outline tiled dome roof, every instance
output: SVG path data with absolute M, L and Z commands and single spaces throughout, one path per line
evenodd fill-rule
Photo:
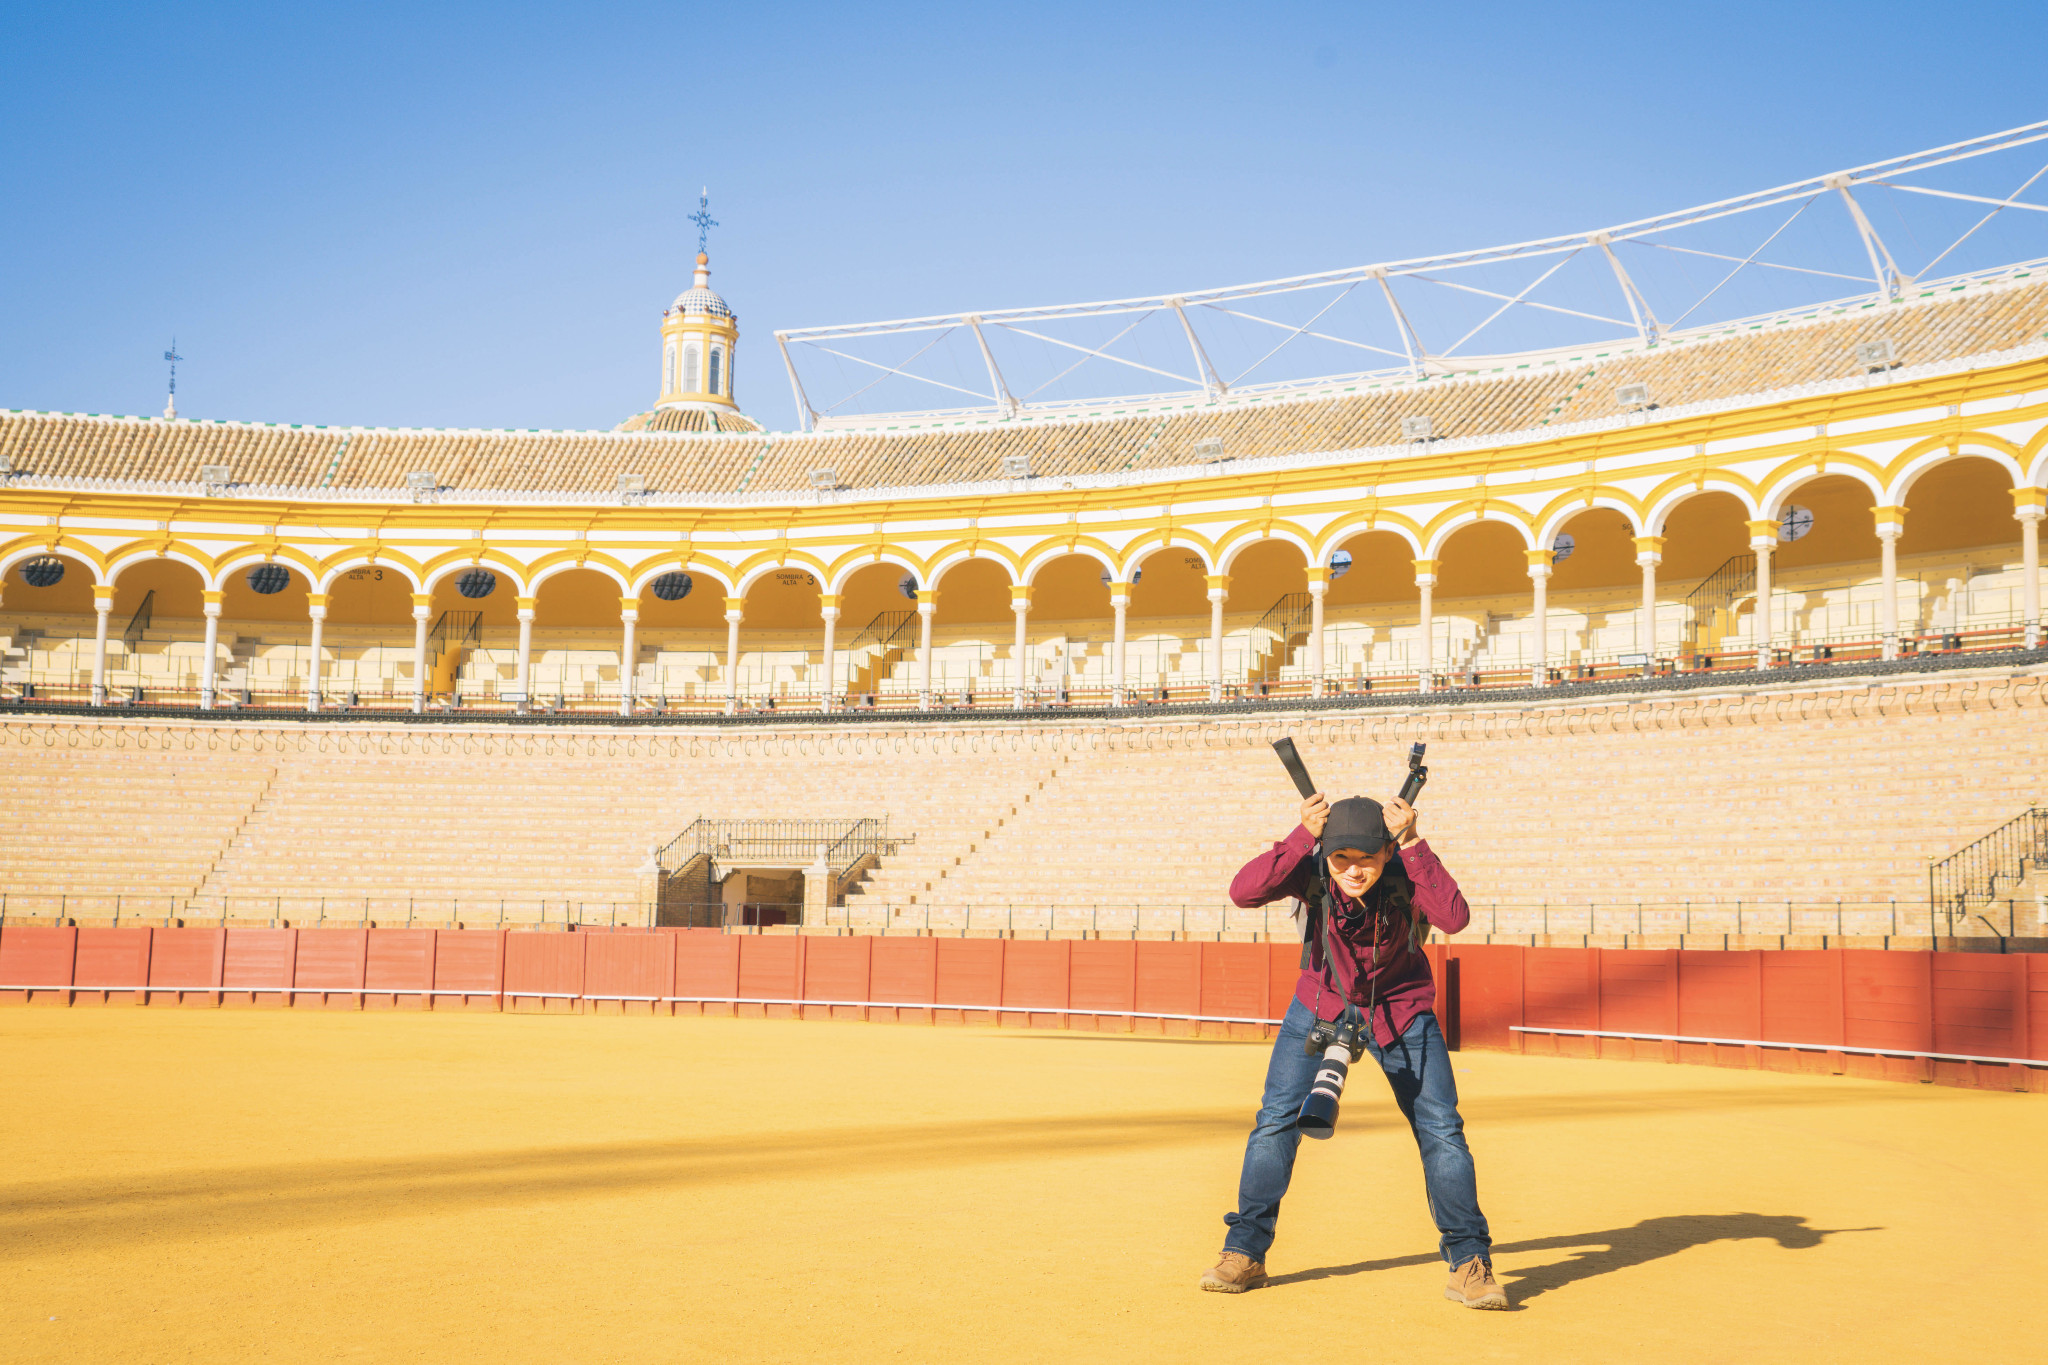
M 704 314 L 723 319 L 732 319 L 734 315 L 722 297 L 708 288 L 699 286 L 692 288 L 677 296 L 672 305 L 670 312 Z

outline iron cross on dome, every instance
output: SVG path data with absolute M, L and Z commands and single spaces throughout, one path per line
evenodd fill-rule
M 701 191 L 698 212 L 688 216 L 687 220 L 699 225 L 699 254 L 705 253 L 707 244 L 709 228 L 721 225 L 708 214 L 708 187 L 704 187 Z

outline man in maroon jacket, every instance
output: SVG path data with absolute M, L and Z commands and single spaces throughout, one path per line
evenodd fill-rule
M 1508 1300 L 1490 1271 L 1490 1230 L 1478 1204 L 1473 1160 L 1465 1140 L 1446 1044 L 1433 1012 L 1434 986 L 1421 945 L 1428 923 L 1448 934 L 1464 929 L 1470 913 L 1456 883 L 1418 834 L 1415 809 L 1397 797 L 1385 805 L 1357 796 L 1330 805 L 1320 792 L 1301 804 L 1301 824 L 1288 837 L 1244 866 L 1231 885 L 1232 902 L 1248 909 L 1290 896 L 1303 903 L 1305 936 L 1304 967 L 1272 1052 L 1261 1109 L 1248 1141 L 1237 1209 L 1225 1217 L 1228 1230 L 1221 1262 L 1202 1276 L 1202 1289 L 1236 1294 L 1266 1283 L 1265 1262 L 1300 1140 L 1299 1115 L 1320 1064 L 1305 1046 L 1316 1020 L 1335 1020 L 1350 1007 L 1365 1015 L 1366 1050 L 1384 1071 L 1420 1148 L 1428 1203 L 1441 1235 L 1440 1249 L 1452 1272 L 1445 1297 L 1473 1308 L 1506 1308 Z

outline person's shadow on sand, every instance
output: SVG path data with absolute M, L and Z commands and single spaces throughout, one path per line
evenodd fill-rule
M 1529 1239 L 1495 1245 L 1496 1272 L 1506 1278 L 1511 1298 L 1518 1307 L 1541 1294 L 1592 1277 L 1635 1266 L 1694 1247 L 1718 1241 L 1769 1238 L 1785 1249 L 1817 1248 L 1826 1236 L 1847 1232 L 1877 1231 L 1881 1228 L 1820 1229 L 1808 1227 L 1803 1216 L 1739 1213 L 1679 1215 L 1650 1218 L 1632 1226 L 1578 1234 Z M 1270 1287 L 1428 1264 L 1441 1259 L 1432 1253 L 1309 1269 L 1271 1277 Z M 1502 1255 L 1571 1249 L 1585 1248 L 1562 1260 L 1517 1271 L 1501 1271 L 1497 1261 Z

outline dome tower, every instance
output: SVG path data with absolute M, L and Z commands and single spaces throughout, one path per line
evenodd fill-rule
M 733 381 L 733 360 L 738 334 L 737 320 L 727 303 L 709 287 L 708 255 L 700 250 L 696 257 L 693 287 L 678 296 L 663 316 L 661 386 L 656 410 L 702 411 L 712 413 L 737 413 Z

